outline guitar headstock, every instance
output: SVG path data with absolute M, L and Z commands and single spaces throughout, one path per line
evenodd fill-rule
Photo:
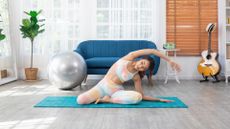
M 216 23 L 209 23 L 206 28 L 206 32 L 210 32 L 209 33 L 213 32 L 216 28 Z

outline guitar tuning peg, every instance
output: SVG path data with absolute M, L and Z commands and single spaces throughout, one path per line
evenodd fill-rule
M 214 31 L 216 27 L 216 23 L 209 23 L 206 28 L 206 32 L 210 32 L 209 33 Z

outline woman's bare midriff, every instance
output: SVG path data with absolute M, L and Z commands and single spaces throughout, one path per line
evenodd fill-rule
M 105 77 L 104 78 L 109 82 L 114 84 L 121 85 L 124 83 L 121 81 L 120 80 L 117 76 L 118 75 L 107 75 L 109 74 L 105 75 Z
M 115 67 L 113 64 L 112 66 L 105 76 L 104 77 L 108 82 L 113 83 L 118 85 L 122 85 L 123 83 L 116 74 Z

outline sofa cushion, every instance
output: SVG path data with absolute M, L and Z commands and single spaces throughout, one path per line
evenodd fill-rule
M 156 46 L 153 42 L 144 40 L 88 40 L 80 43 L 75 51 L 76 51 L 82 55 L 85 59 L 97 57 L 122 57 L 128 54 L 129 52 L 134 51 L 141 49 L 148 48 L 156 48 Z
M 94 57 L 92 58 L 86 59 L 86 62 L 88 69 L 89 67 L 94 68 L 106 68 L 104 67 L 108 68 L 112 66 L 112 64 L 113 64 L 118 60 L 119 60 L 120 57 Z

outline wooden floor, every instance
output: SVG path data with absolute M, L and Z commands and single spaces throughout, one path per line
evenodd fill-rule
M 182 81 L 179 86 L 175 81 L 169 81 L 168 85 L 163 85 L 163 81 L 156 81 L 155 86 L 150 87 L 144 84 L 144 90 L 146 94 L 154 96 L 174 96 L 178 97 L 190 107 L 187 109 L 178 109 L 170 108 L 166 109 L 152 108 L 144 108 L 134 109 L 126 108 L 122 109 L 118 108 L 110 109 L 94 109 L 86 108 L 82 109 L 74 108 L 34 108 L 33 106 L 47 96 L 64 95 L 78 95 L 87 90 L 97 83 L 98 80 L 89 80 L 86 85 L 81 89 L 78 87 L 71 91 L 62 91 L 51 85 L 47 80 L 45 80 L 34 83 L 30 82 L 18 81 L 6 85 L 0 86 L 0 129 L 230 129 L 230 84 L 228 85 L 223 82 L 214 84 L 210 82 L 208 83 L 199 83 L 199 81 Z M 127 89 L 132 89 L 132 83 L 125 84 Z

